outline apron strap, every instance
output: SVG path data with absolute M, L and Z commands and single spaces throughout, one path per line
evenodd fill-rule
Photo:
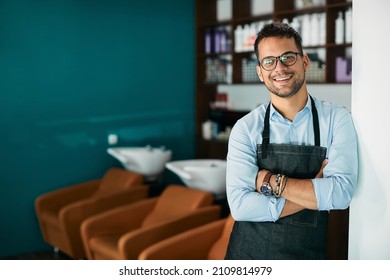
M 320 146 L 320 131 L 319 126 L 318 113 L 315 104 L 314 100 L 311 95 L 309 95 L 311 100 L 312 108 L 313 123 L 315 142 L 315 146 Z
M 264 124 L 264 129 L 262 135 L 263 140 L 262 141 L 262 157 L 263 159 L 267 158 L 267 149 L 270 139 L 270 126 L 269 122 L 270 116 L 270 106 L 271 102 L 270 102 L 267 107 L 265 115 Z
M 270 141 L 270 126 L 269 122 L 270 116 L 270 106 L 271 102 L 270 102 L 267 107 L 264 120 L 264 129 L 262 133 L 262 157 L 263 159 L 267 158 L 267 151 L 268 145 Z M 309 96 L 311 100 L 312 108 L 313 124 L 314 134 L 315 146 L 320 146 L 320 132 L 318 116 L 318 112 L 316 108 L 314 100 L 310 94 Z

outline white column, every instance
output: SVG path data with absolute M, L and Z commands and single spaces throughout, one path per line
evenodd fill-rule
M 390 123 L 390 18 L 389 14 L 390 8 L 390 0 L 372 0 L 368 1 L 353 0 L 353 69 L 352 92 L 352 112 L 358 134 L 360 163 L 359 168 L 359 181 L 356 194 L 351 204 L 350 212 L 349 259 L 390 259 Z

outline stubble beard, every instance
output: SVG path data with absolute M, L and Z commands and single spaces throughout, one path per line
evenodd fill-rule
M 302 87 L 304 83 L 305 79 L 305 73 L 303 77 L 303 78 L 296 81 L 292 87 L 290 91 L 285 92 L 283 89 L 278 89 L 270 84 L 265 83 L 266 88 L 273 94 L 274 94 L 279 97 L 284 98 L 288 98 L 293 96 L 297 94 Z

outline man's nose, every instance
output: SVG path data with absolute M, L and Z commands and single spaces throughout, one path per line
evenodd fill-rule
M 279 57 L 276 62 L 276 66 L 274 70 L 275 71 L 280 71 L 278 72 L 286 70 L 288 67 L 289 66 L 285 66 L 281 61 Z

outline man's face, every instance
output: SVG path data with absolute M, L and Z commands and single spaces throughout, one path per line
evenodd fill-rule
M 259 66 L 256 69 L 260 80 L 264 82 L 268 90 L 277 96 L 285 98 L 293 96 L 298 93 L 305 81 L 305 73 L 308 69 L 309 65 L 309 60 L 307 56 L 298 54 L 296 57 L 296 62 L 292 65 L 288 66 L 284 65 L 278 58 L 275 69 L 268 71 Z M 265 58 L 270 57 L 278 57 L 289 52 L 298 53 L 299 51 L 296 46 L 293 38 L 269 37 L 271 38 L 266 38 L 260 41 L 259 46 L 259 61 L 261 61 Z

